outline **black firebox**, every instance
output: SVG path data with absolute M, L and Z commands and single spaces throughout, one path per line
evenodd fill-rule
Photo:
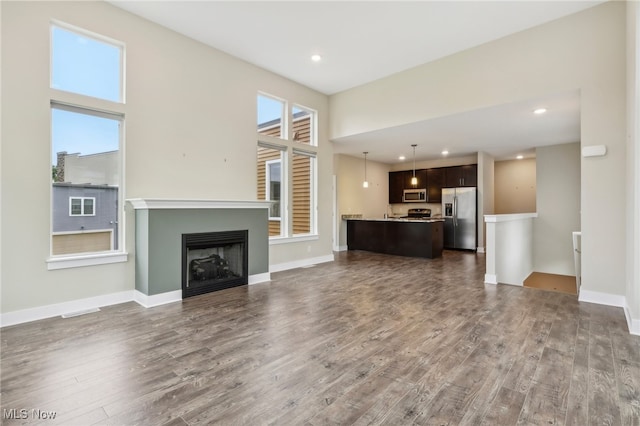
M 185 298 L 224 289 L 248 284 L 248 231 L 244 230 L 230 231 L 182 234 L 182 297 Z

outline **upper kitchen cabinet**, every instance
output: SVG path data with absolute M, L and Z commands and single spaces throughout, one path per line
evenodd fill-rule
M 389 172 L 389 204 L 403 203 L 403 194 L 404 186 L 406 178 L 406 171 L 399 171 L 397 172 Z
M 427 170 L 422 169 L 420 170 L 416 170 L 415 173 L 418 182 L 415 186 L 410 183 L 413 176 L 413 170 L 389 172 L 389 204 L 403 203 L 403 193 L 404 189 L 427 188 Z
M 412 186 L 411 181 L 413 175 L 413 171 L 408 171 L 408 175 L 407 184 L 405 189 L 423 189 L 427 187 L 427 169 L 422 169 L 418 170 L 415 170 L 415 175 L 417 179 L 417 184 Z
M 445 183 L 445 168 L 435 168 L 433 169 L 427 169 L 426 173 L 427 175 L 427 203 L 441 203 L 441 195 L 442 189 Z
M 473 187 L 477 186 L 477 163 L 472 165 L 469 165 L 450 167 L 445 168 L 445 183 L 444 187 Z

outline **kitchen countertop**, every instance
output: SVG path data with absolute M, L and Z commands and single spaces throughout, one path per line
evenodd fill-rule
M 376 221 L 399 222 L 410 222 L 414 223 L 415 222 L 419 223 L 424 222 L 428 223 L 439 222 L 444 222 L 444 218 L 434 218 L 420 219 L 400 218 L 396 218 L 392 217 L 388 218 L 372 218 L 352 217 L 347 218 L 343 218 L 346 220 L 369 221 Z

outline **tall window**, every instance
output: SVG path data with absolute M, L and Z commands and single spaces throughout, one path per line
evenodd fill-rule
M 289 107 L 287 101 L 260 93 L 257 98 L 257 116 L 258 146 L 257 156 L 258 200 L 270 201 L 269 226 L 270 237 L 294 237 L 302 235 L 311 235 L 316 233 L 316 206 L 315 183 L 317 173 L 315 148 L 317 144 L 316 130 L 316 114 L 313 110 L 295 105 Z
M 121 116 L 60 104 L 53 102 L 52 110 L 52 255 L 64 255 L 104 251 L 119 250 L 119 230 L 120 180 L 121 182 L 120 163 Z
M 120 251 L 122 247 L 121 213 L 122 199 L 122 153 L 123 113 L 104 111 L 94 98 L 104 99 L 118 103 L 123 101 L 122 80 L 123 46 L 100 39 L 95 35 L 57 25 L 52 25 L 51 80 L 52 89 L 84 95 L 72 104 L 55 99 L 51 99 L 51 147 L 52 205 L 51 254 L 55 256 Z M 52 90 L 54 98 L 59 93 Z
M 286 151 L 283 146 L 269 144 L 264 142 L 259 142 L 258 146 L 257 157 L 258 195 L 258 199 L 271 202 L 269 210 L 269 236 L 283 236 L 285 230 L 283 218 L 284 208 L 283 209 L 284 195 L 286 192 L 286 186 L 283 177 L 283 164 L 286 164 Z

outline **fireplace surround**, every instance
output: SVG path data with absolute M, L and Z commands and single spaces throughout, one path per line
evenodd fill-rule
M 268 223 L 269 203 L 261 201 L 176 200 L 172 199 L 129 199 L 128 202 L 135 214 L 135 288 L 138 302 L 145 306 L 153 306 L 183 299 L 182 283 L 183 279 L 182 236 L 186 234 L 196 234 L 216 232 L 247 231 L 246 255 L 247 264 L 244 269 L 249 285 L 270 280 L 269 265 L 269 238 Z M 205 252 L 204 258 L 209 257 Z

